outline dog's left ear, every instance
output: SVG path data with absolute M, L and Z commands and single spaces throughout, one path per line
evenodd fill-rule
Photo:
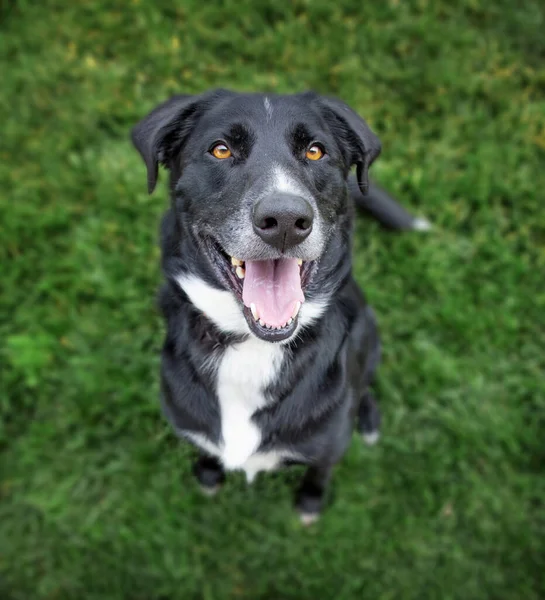
M 350 166 L 356 164 L 356 172 L 358 184 L 362 194 L 366 195 L 369 189 L 368 170 L 373 161 L 377 158 L 381 150 L 381 144 L 378 138 L 371 130 L 363 118 L 362 118 L 346 104 L 338 99 L 326 97 L 318 97 L 324 115 L 334 130 L 344 142 L 350 153 Z

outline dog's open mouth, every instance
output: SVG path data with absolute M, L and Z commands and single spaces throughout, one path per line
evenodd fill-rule
M 224 279 L 243 305 L 243 311 L 250 328 L 258 337 L 271 341 L 279 341 L 289 338 L 296 329 L 300 309 L 305 300 L 304 290 L 309 278 L 313 262 L 305 262 L 296 258 L 282 258 L 263 260 L 244 260 L 229 256 L 217 243 L 213 241 L 212 248 L 215 266 L 220 268 Z

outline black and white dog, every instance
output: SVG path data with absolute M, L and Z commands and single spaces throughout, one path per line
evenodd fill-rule
M 166 282 L 159 298 L 168 329 L 162 355 L 162 400 L 165 413 L 179 435 L 201 449 L 194 471 L 203 489 L 213 493 L 224 480 L 226 470 L 244 470 L 250 482 L 257 472 L 289 464 L 309 465 L 297 496 L 297 507 L 304 522 L 315 520 L 324 504 L 326 487 L 334 466 L 348 447 L 355 422 L 368 443 L 377 440 L 380 415 L 370 388 L 381 355 L 376 320 L 352 276 L 350 257 L 354 201 L 373 210 L 362 198 L 368 191 L 368 169 L 380 151 L 380 142 L 362 119 L 343 102 L 311 93 L 288 95 L 240 94 L 218 89 L 199 96 L 177 96 L 158 107 L 133 129 L 133 141 L 146 163 L 149 193 L 155 188 L 159 162 L 170 171 L 171 206 L 162 220 L 161 245 Z M 376 216 L 395 228 L 420 228 L 418 224 L 393 203 L 390 212 L 375 196 Z M 356 164 L 359 190 L 349 190 L 349 170 Z

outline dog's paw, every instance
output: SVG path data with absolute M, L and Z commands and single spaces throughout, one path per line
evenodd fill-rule
M 362 431 L 361 436 L 363 440 L 368 446 L 372 446 L 374 445 L 379 441 L 380 437 L 380 433 L 377 429 L 373 431 L 369 432 L 363 432 Z
M 310 513 L 300 512 L 299 515 L 300 521 L 303 526 L 307 527 L 315 523 L 319 520 L 320 516 L 320 513 L 314 512 L 315 513 Z
M 220 491 L 221 487 L 221 485 L 208 486 L 200 485 L 199 484 L 199 488 L 201 492 L 204 496 L 212 498 L 213 497 Z
M 432 223 L 428 220 L 422 217 L 418 217 L 413 219 L 411 228 L 415 231 L 419 231 L 423 232 L 430 231 L 433 227 Z
M 201 456 L 195 463 L 193 467 L 193 473 L 197 480 L 198 485 L 203 495 L 210 497 L 215 496 L 222 486 L 225 480 L 225 474 L 220 463 L 214 458 L 205 456 Z

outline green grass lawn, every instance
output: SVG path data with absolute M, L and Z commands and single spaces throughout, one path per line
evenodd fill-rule
M 0 599 L 179 600 L 206 599 L 543 600 L 545 593 L 545 9 L 543 1 L 426 0 L 366 2 L 347 0 L 235 0 L 36 2 L 11 0 L 0 4 L 0 272 Z M 380 387 L 384 424 L 382 444 L 369 450 L 356 438 L 334 477 L 335 502 L 315 528 L 303 529 L 290 506 L 299 470 L 262 476 L 248 489 L 241 474 L 232 474 L 219 498 L 202 499 L 190 474 L 191 449 L 176 441 L 158 406 L 158 361 L 163 328 L 154 305 L 159 280 L 157 223 L 167 204 L 166 176 L 153 197 L 147 195 L 145 169 L 128 140 L 128 129 L 157 103 L 176 92 L 195 93 L 214 86 L 284 92 L 312 89 L 341 97 L 364 115 L 383 140 L 383 153 L 371 172 L 414 212 L 435 222 L 433 233 L 393 235 L 360 218 L 356 243 L 356 275 L 378 313 L 385 348 Z

